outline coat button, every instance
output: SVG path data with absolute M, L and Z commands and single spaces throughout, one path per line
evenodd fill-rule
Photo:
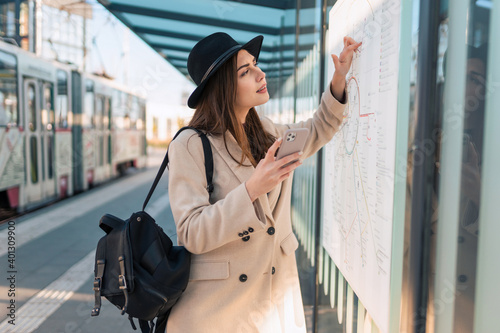
M 238 233 L 239 238 L 240 237 L 243 237 L 245 235 L 242 233 Z
M 247 241 L 250 239 L 250 236 L 245 236 L 247 237 L 243 237 L 242 240 L 246 242 Z
M 459 275 L 458 277 L 458 281 L 462 283 L 465 283 L 467 280 L 467 276 L 465 275 Z
M 248 232 L 253 232 L 253 228 L 251 226 L 249 229 L 248 227 Z
M 247 280 L 247 275 L 245 274 L 241 274 L 239 278 L 240 281 L 242 282 L 246 282 Z
M 272 267 L 272 275 L 276 274 L 275 273 L 275 267 Z
M 267 232 L 269 235 L 273 235 L 275 232 L 275 228 L 273 227 L 269 227 L 271 228 L 268 228 Z
M 245 230 L 246 231 L 243 231 L 244 236 L 245 235 L 248 235 L 249 233 L 249 232 Z

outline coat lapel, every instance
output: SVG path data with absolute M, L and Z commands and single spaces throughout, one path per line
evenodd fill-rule
M 229 167 L 241 183 L 246 182 L 251 176 L 255 170 L 255 169 L 249 160 L 246 157 L 244 161 L 244 166 L 239 165 L 229 154 L 225 146 L 222 136 L 215 136 L 209 135 L 208 137 L 216 151 Z M 234 138 L 230 132 L 226 132 L 226 137 L 227 147 L 232 156 L 237 160 L 241 157 L 242 151 Z M 263 194 L 257 200 L 265 214 L 274 225 L 275 222 L 272 214 L 272 210 L 269 203 L 269 199 L 267 194 Z M 271 194 L 281 188 L 278 186 L 269 193 Z

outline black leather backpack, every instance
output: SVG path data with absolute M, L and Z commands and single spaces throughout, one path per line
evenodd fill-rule
M 127 313 L 133 329 L 137 330 L 132 318 L 138 318 L 142 333 L 154 332 L 159 333 L 165 332 L 166 324 L 171 309 L 186 288 L 189 279 L 190 265 L 190 254 L 184 247 L 174 246 L 171 240 L 157 224 L 153 218 L 144 211 L 146 206 L 156 187 L 168 163 L 168 150 L 161 166 L 144 203 L 141 211 L 132 214 L 129 219 L 124 220 L 109 214 L 104 214 L 99 223 L 100 228 L 107 233 L 99 241 L 97 246 L 94 272 L 95 276 L 93 289 L 95 293 L 95 305 L 92 311 L 91 316 L 98 316 L 101 308 L 101 296 L 103 296 L 120 309 L 122 315 Z M 209 194 L 213 189 L 212 181 L 213 171 L 213 162 L 210 144 L 205 134 L 200 131 L 190 127 L 183 127 L 176 133 L 174 140 L 184 129 L 194 129 L 202 139 L 205 159 L 205 168 Z M 156 331 L 154 322 L 156 317 Z

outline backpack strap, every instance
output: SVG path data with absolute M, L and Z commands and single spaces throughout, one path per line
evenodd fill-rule
M 105 264 L 105 245 L 102 243 L 106 242 L 105 236 L 99 240 L 96 252 L 96 266 L 95 277 L 93 285 L 93 288 L 95 296 L 95 304 L 93 310 L 92 308 L 91 316 L 97 316 L 100 314 L 101 304 L 101 293 L 102 281 L 104 272 Z
M 156 326 L 153 320 L 149 322 L 145 320 L 141 319 L 138 319 L 141 330 L 142 333 L 166 333 L 166 325 L 171 311 L 171 307 L 165 314 L 161 315 L 156 318 Z
M 197 132 L 200 137 L 202 141 L 204 153 L 205 161 L 205 171 L 207 182 L 207 190 L 210 194 L 213 192 L 214 188 L 212 181 L 213 177 L 213 158 L 211 146 L 206 134 L 199 130 L 193 127 L 185 126 L 180 129 L 176 134 L 172 140 L 173 140 L 183 131 L 187 129 L 191 129 Z M 164 172 L 167 166 L 169 161 L 168 154 L 168 148 L 167 151 L 156 177 L 145 200 L 142 209 L 144 211 L 146 206 L 150 199 Z
M 148 326 L 151 324 L 146 320 L 142 319 L 139 319 L 139 325 L 141 328 L 141 332 L 143 333 L 147 333 L 151 332 L 152 328 L 152 327 Z M 153 326 L 154 328 L 154 323 Z

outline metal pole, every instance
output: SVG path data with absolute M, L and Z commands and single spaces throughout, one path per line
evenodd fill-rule
M 425 142 L 432 142 L 432 133 L 436 125 L 438 113 L 436 92 L 437 88 L 437 71 L 439 13 L 440 1 L 426 0 L 421 0 L 420 5 L 419 37 L 418 46 L 417 93 L 415 109 L 416 119 L 413 153 L 414 158 L 413 169 L 411 209 L 409 268 L 409 333 L 425 332 L 428 295 L 428 285 L 430 230 L 430 223 L 432 211 L 432 200 L 435 169 L 435 157 L 434 152 L 426 152 L 424 146 Z
M 295 26 L 296 24 L 295 35 L 295 41 L 294 64 L 294 111 L 293 122 L 297 121 L 296 120 L 297 106 L 297 89 L 298 59 L 299 46 L 300 24 L 300 18 L 299 14 L 301 5 L 301 0 L 296 0 L 296 19 Z
M 316 224 L 315 235 L 315 292 L 313 312 L 313 333 L 318 332 L 318 312 L 320 292 L 319 281 L 320 252 L 321 250 L 321 228 L 322 186 L 322 173 L 323 153 L 323 149 L 320 149 L 317 154 L 316 171 L 316 179 L 317 183 L 316 190 L 316 199 L 315 224 Z M 321 102 L 321 94 L 325 89 L 325 79 L 326 59 L 325 55 L 326 51 L 325 43 L 326 31 L 327 0 L 321 0 L 320 38 L 319 61 L 319 102 Z
M 280 39 L 279 60 L 279 73 L 277 81 L 278 82 L 277 89 L 279 105 L 279 114 L 283 114 L 283 93 L 284 89 L 283 84 L 285 81 L 283 75 L 283 56 L 284 34 L 285 34 L 284 30 L 285 22 L 284 24 L 285 18 L 283 14 L 281 17 L 281 32 Z

